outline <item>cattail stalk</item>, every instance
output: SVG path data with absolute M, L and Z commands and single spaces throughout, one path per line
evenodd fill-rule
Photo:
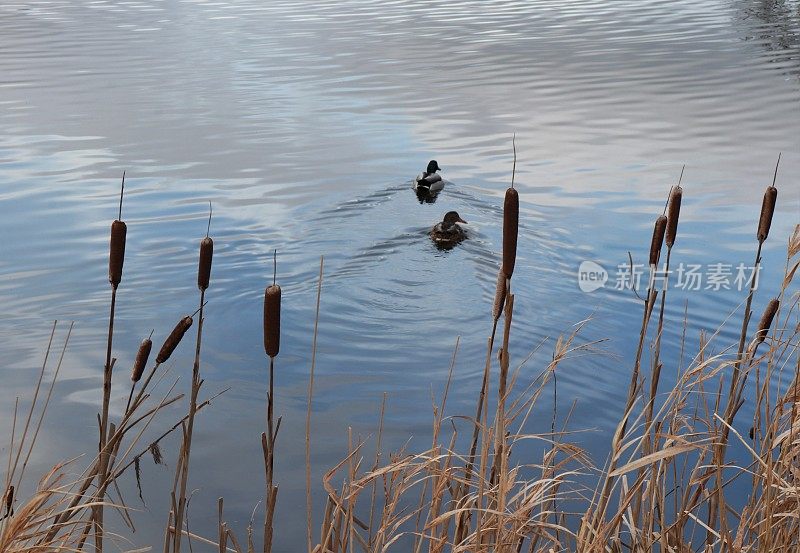
M 273 521 L 278 487 L 274 485 L 274 445 L 276 440 L 280 419 L 276 427 L 274 420 L 274 362 L 280 348 L 280 318 L 281 288 L 275 282 L 277 262 L 275 251 L 273 259 L 274 263 L 273 284 L 266 288 L 264 299 L 263 326 L 264 347 L 266 353 L 269 357 L 269 379 L 267 399 L 267 432 L 262 434 L 262 443 L 266 472 L 266 509 L 264 527 L 264 553 L 271 553 L 273 533 Z
M 109 280 L 112 290 L 108 329 L 106 358 L 103 374 L 103 398 L 100 425 L 99 447 L 100 465 L 98 473 L 100 478 L 99 485 L 104 481 L 108 470 L 109 454 L 107 450 L 109 414 L 113 367 L 112 350 L 117 289 L 121 281 L 124 262 L 127 226 L 121 219 L 124 190 L 125 172 L 123 172 L 120 195 L 118 218 L 112 222 L 111 229 L 109 252 Z M 103 546 L 102 534 L 103 520 L 103 503 L 104 497 L 100 497 L 94 511 L 95 515 L 95 538 L 97 551 L 102 552 Z
M 678 184 L 671 190 L 668 202 L 665 228 L 664 232 L 667 248 L 667 256 L 665 268 L 664 288 L 662 292 L 660 306 L 654 358 L 652 368 L 650 396 L 647 411 L 647 417 L 646 421 L 648 428 L 652 419 L 652 414 L 659 381 L 661 368 L 660 357 L 661 341 L 663 330 L 663 322 L 671 254 L 676 238 L 682 200 L 682 189 L 680 185 L 683 173 L 682 169 Z M 661 218 L 660 216 L 655 225 L 653 242 L 655 243 L 659 229 Z M 652 241 L 651 243 L 651 259 L 653 255 Z
M 731 379 L 726 407 L 724 413 L 725 424 L 722 429 L 722 439 L 714 451 L 714 463 L 724 463 L 729 429 L 741 404 L 740 399 L 747 377 L 746 373 L 742 376 L 741 366 L 744 359 L 745 347 L 749 322 L 752 315 L 751 306 L 757 284 L 760 268 L 762 247 L 768 236 L 774 212 L 777 195 L 775 186 L 780 159 L 779 154 L 771 186 L 767 187 L 762 202 L 757 233 L 758 242 L 753 271 L 744 310 L 736 361 Z M 715 494 L 716 500 L 709 503 L 710 510 L 709 521 L 714 521 L 718 515 L 721 524 L 725 521 L 724 497 L 722 491 L 722 473 L 718 470 Z M 765 337 L 766 329 L 761 327 L 765 322 L 771 324 L 774 311 L 768 320 L 762 317 L 756 337 L 756 347 Z M 766 317 L 773 305 L 771 301 L 764 315 Z M 709 531 L 707 542 L 712 539 Z M 777 311 L 778 303 L 773 307 Z
M 751 316 L 751 307 L 760 269 L 762 247 L 768 236 L 775 208 L 777 197 L 777 191 L 775 184 L 781 156 L 779 154 L 774 173 L 772 185 L 766 188 L 762 202 L 757 233 L 758 245 L 753 269 L 754 271 L 750 284 L 744 312 L 737 356 L 737 362 L 734 366 L 734 371 L 730 391 L 734 391 L 740 375 L 740 365 L 743 358 L 749 321 Z
M 198 323 L 190 395 L 190 404 L 186 430 L 181 451 L 182 459 L 179 466 L 180 474 L 180 484 L 178 489 L 176 510 L 174 518 L 177 531 L 173 537 L 173 553 L 180 553 L 182 533 L 180 529 L 182 528 L 187 501 L 186 493 L 188 481 L 190 458 L 195 417 L 197 410 L 197 400 L 202 383 L 200 376 L 200 359 L 204 318 L 205 292 L 209 286 L 213 254 L 213 241 L 208 235 L 208 230 L 205 238 L 201 239 L 198 266 L 198 275 L 197 280 L 200 293 Z M 210 203 L 208 228 L 210 231 L 211 215 L 211 205 Z M 176 468 L 176 485 L 178 480 L 178 468 Z
M 464 482 L 457 491 L 456 501 L 460 500 L 466 494 L 470 484 L 475 464 L 482 417 L 485 419 L 488 408 L 488 392 L 491 364 L 491 357 L 499 319 L 510 293 L 510 282 L 515 266 L 518 235 L 519 209 L 519 195 L 514 186 L 516 167 L 516 149 L 515 134 L 512 139 L 513 159 L 511 187 L 506 190 L 504 200 L 502 262 L 497 279 L 495 297 L 493 307 L 493 325 L 488 344 L 482 382 L 476 410 L 471 447 L 465 470 Z M 454 539 L 455 544 L 461 543 L 465 538 L 468 532 L 467 522 L 469 513 L 464 511 L 457 521 Z
M 649 399 L 646 406 L 645 429 L 648 435 L 643 445 L 643 452 L 649 455 L 651 445 L 656 443 L 656 432 L 652 426 L 654 406 L 657 393 L 662 365 L 660 358 L 666 297 L 669 284 L 668 280 L 671 254 L 676 238 L 682 200 L 682 189 L 681 184 L 685 165 L 681 171 L 678 183 L 670 192 L 667 208 L 667 219 L 665 231 L 665 242 L 667 246 L 667 255 L 664 273 L 664 289 L 661 294 L 661 298 L 655 344 L 651 372 L 651 378 L 649 394 Z M 638 511 L 641 505 L 637 498 L 636 511 Z M 653 437 L 648 436 L 652 428 Z

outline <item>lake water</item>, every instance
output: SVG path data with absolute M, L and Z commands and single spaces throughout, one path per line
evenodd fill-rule
M 107 272 L 108 227 L 116 215 L 120 176 L 127 171 L 123 217 L 128 225 L 127 257 L 117 308 L 115 395 L 118 411 L 127 393 L 128 369 L 140 340 L 153 330 L 159 344 L 180 316 L 197 308 L 196 257 L 211 201 L 216 249 L 207 306 L 202 367 L 205 394 L 231 388 L 198 418 L 193 449 L 191 527 L 213 536 L 217 497 L 225 495 L 227 518 L 241 535 L 264 489 L 261 451 L 266 373 L 261 330 L 263 288 L 272 278 L 272 251 L 278 250 L 278 281 L 283 289 L 282 343 L 276 371 L 276 412 L 284 416 L 275 468 L 280 488 L 276 551 L 298 551 L 304 544 L 303 432 L 319 258 L 325 256 L 313 425 L 314 483 L 347 452 L 347 428 L 364 437 L 375 433 L 382 395 L 387 392 L 386 447 L 429 444 L 432 392 L 441 395 L 457 336 L 461 337 L 448 413 L 470 414 L 479 387 L 502 233 L 502 197 L 512 175 L 512 135 L 516 141 L 521 214 L 512 353 L 517 361 L 544 341 L 521 375 L 530 380 L 546 365 L 556 337 L 591 315 L 583 340 L 607 339 L 600 353 L 566 362 L 558 375 L 558 417 L 577 401 L 571 427 L 593 430 L 580 438 L 601 463 L 627 387 L 642 310 L 632 291 L 615 289 L 621 263 L 645 263 L 652 225 L 684 164 L 684 205 L 672 264 L 732 265 L 731 290 L 674 290 L 667 303 L 664 390 L 677 369 L 684 311 L 688 310 L 687 349 L 694 350 L 700 329 L 713 330 L 745 299 L 733 282 L 737 264 L 753 265 L 758 208 L 780 152 L 784 152 L 777 180 L 780 196 L 753 310 L 758 314 L 777 289 L 788 236 L 800 215 L 800 4 L 790 1 L 318 1 L 4 1 L 0 7 L 0 315 L 2 432 L 8 432 L 15 396 L 29 401 L 53 318 L 76 324 L 31 474 L 95 445 L 109 295 Z M 138 526 L 129 548 L 161 542 L 178 441 L 165 443 L 166 468 L 143 463 L 143 506 L 129 477 L 124 488 Z M 447 253 L 433 248 L 426 231 L 452 208 L 468 221 L 469 239 Z M 434 157 L 450 182 L 433 204 L 419 204 L 409 182 Z M 608 269 L 609 280 L 601 290 L 586 294 L 578 288 L 578 266 L 589 259 Z M 193 347 L 183 343 L 170 367 L 180 390 L 188 389 Z M 552 400 L 545 398 L 529 430 L 549 431 Z M 738 314 L 720 334 L 719 350 L 737 338 Z M 160 419 L 163 427 L 181 415 L 181 406 Z

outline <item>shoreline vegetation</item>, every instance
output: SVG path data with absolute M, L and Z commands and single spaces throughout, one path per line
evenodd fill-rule
M 553 412 L 550 433 L 534 435 L 525 432 L 533 414 L 541 395 L 554 394 L 561 365 L 576 356 L 594 353 L 598 343 L 581 340 L 582 321 L 556 340 L 549 364 L 534 371 L 526 366 L 529 358 L 512 361 L 509 353 L 515 298 L 513 287 L 520 200 L 512 178 L 504 200 L 502 263 L 499 268 L 481 386 L 473 415 L 445 416 L 458 342 L 443 395 L 434 401 L 431 448 L 385 454 L 381 449 L 386 395 L 376 427 L 374 450 L 348 432 L 348 455 L 325 473 L 321 483 L 327 498 L 322 512 L 313 512 L 310 456 L 316 346 L 325 264 L 320 260 L 306 419 L 306 548 L 309 553 L 408 551 L 508 553 L 573 551 L 590 552 L 799 551 L 800 543 L 800 294 L 792 284 L 800 265 L 800 224 L 789 238 L 784 275 L 761 275 L 780 279 L 780 294 L 774 298 L 757 297 L 756 282 L 751 282 L 744 305 L 739 343 L 718 345 L 718 330 L 702 333 L 696 346 L 681 340 L 681 352 L 692 351 L 689 363 L 660 357 L 664 325 L 687 324 L 665 318 L 666 289 L 647 289 L 641 301 L 642 319 L 627 395 L 603 465 L 596 468 L 566 420 L 559 427 Z M 76 460 L 61 462 L 44 474 L 30 496 L 17 496 L 67 349 L 72 325 L 60 350 L 53 343 L 54 325 L 28 413 L 13 410 L 0 507 L 0 552 L 56 552 L 116 549 L 108 521 L 111 510 L 130 521 L 116 481 L 140 476 L 140 463 L 149 456 L 160 463 L 162 439 L 173 434 L 181 437 L 162 542 L 149 545 L 173 553 L 192 549 L 271 553 L 274 514 L 281 506 L 273 459 L 280 454 L 281 417 L 273 412 L 273 371 L 279 366 L 281 297 L 275 260 L 273 277 L 264 292 L 264 348 L 269 377 L 262 442 L 264 469 L 263 525 L 252 523 L 241 536 L 226 524 L 223 499 L 218 500 L 218 528 L 189 532 L 186 520 L 192 437 L 197 418 L 221 393 L 202 399 L 201 354 L 206 293 L 213 293 L 211 217 L 198 254 L 198 311 L 180 318 L 151 363 L 152 334 L 141 342 L 126 385 L 113 356 L 114 318 L 118 289 L 122 290 L 127 226 L 122 219 L 123 178 L 118 218 L 111 225 L 109 268 L 111 297 L 97 450 L 88 466 L 76 476 Z M 681 182 L 670 190 L 665 211 L 656 218 L 649 255 L 651 273 L 663 258 L 668 269 L 680 229 Z M 190 388 L 180 393 L 161 368 L 192 329 L 197 332 Z M 760 266 L 762 244 L 768 239 L 778 193 L 774 181 L 765 191 L 755 235 L 755 267 Z M 129 386 L 128 401 L 118 421 L 110 415 L 111 386 Z M 186 400 L 187 412 L 180 420 L 163 423 L 158 416 L 165 407 Z M 541 459 L 523 458 L 517 450 L 532 439 L 546 447 Z M 673 389 L 658 389 L 663 371 L 678 375 Z M 150 426 L 165 428 L 159 439 L 145 444 L 142 437 Z M 49 357 L 58 357 L 51 382 L 44 382 Z M 755 413 L 752 421 L 736 417 L 745 402 Z M 755 325 L 751 324 L 753 304 L 763 307 Z M 120 495 L 120 502 L 109 499 L 112 489 Z

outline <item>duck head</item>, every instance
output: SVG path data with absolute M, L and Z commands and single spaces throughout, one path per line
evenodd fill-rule
M 428 164 L 427 166 L 426 173 L 428 175 L 435 173 L 437 171 L 441 170 L 436 160 L 431 160 Z
M 457 223 L 462 223 L 467 224 L 467 222 L 460 217 L 456 211 L 451 211 L 446 213 L 442 222 L 443 229 L 449 229 L 453 227 Z

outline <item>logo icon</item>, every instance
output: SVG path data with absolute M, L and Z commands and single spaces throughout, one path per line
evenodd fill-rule
M 588 260 L 581 263 L 578 270 L 578 283 L 580 290 L 586 293 L 590 293 L 600 288 L 604 287 L 608 279 L 608 273 L 600 264 Z

